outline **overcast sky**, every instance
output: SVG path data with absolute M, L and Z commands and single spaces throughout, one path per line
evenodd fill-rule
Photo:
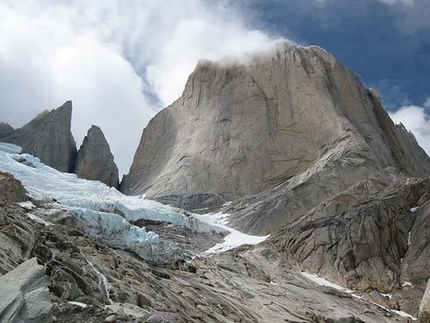
M 179 97 L 187 79 L 199 59 L 219 59 L 267 49 L 281 39 L 288 39 L 302 45 L 317 44 L 325 48 L 360 75 L 365 83 L 380 90 L 385 105 L 396 122 L 403 122 L 407 128 L 413 130 L 418 140 L 430 152 L 430 123 L 428 117 L 430 106 L 430 7 L 427 0 L 255 0 L 217 1 L 195 0 L 73 0 L 0 0 L 0 119 L 16 127 L 22 126 L 43 110 L 57 107 L 70 98 L 74 106 L 72 129 L 78 148 L 91 124 L 100 126 L 108 139 L 121 173 L 127 173 L 144 127 L 155 113 Z

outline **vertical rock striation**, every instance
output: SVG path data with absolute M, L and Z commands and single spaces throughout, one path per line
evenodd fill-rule
M 229 208 L 233 225 L 245 231 L 255 233 L 267 233 L 295 220 L 320 203 L 357 182 L 387 167 L 394 167 L 407 175 L 422 176 L 430 174 L 430 160 L 411 134 L 401 126 L 396 126 L 383 109 L 376 93 L 365 88 L 358 76 L 343 66 L 331 55 L 319 47 L 304 48 L 282 43 L 275 50 L 241 62 L 200 62 L 189 78 L 182 96 L 170 106 L 158 113 L 144 130 L 129 173 L 124 179 L 120 189 L 126 194 L 144 194 L 148 197 L 178 203 L 193 209 L 209 205 L 203 196 L 220 204 L 226 201 L 238 201 Z
M 2 141 L 15 144 L 22 147 L 22 152 L 36 156 L 44 163 L 62 172 L 73 172 L 76 155 L 76 145 L 71 130 L 72 102 L 68 101 L 58 108 L 50 111 L 47 110 L 39 115 L 23 127 L 15 130 L 11 133 L 0 140 Z
M 79 177 L 91 180 L 98 180 L 112 187 L 118 188 L 119 186 L 118 169 L 114 161 L 114 157 L 111 152 L 107 141 L 102 131 L 99 127 L 93 125 L 89 130 L 78 152 L 76 161 L 75 172 Z

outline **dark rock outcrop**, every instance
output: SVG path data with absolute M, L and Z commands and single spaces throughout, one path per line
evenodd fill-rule
M 319 47 L 305 48 L 282 43 L 274 52 L 250 59 L 246 63 L 229 62 L 223 63 L 201 62 L 189 78 L 182 97 L 154 117 L 144 131 L 129 174 L 125 176 L 120 189 L 126 194 L 146 194 L 148 198 L 162 199 L 166 196 L 183 196 L 177 200 L 181 205 L 189 205 L 194 209 L 208 206 L 205 200 L 203 205 L 196 204 L 195 196 L 215 195 L 226 201 L 239 201 L 230 206 L 233 225 L 245 231 L 258 234 L 268 233 L 295 220 L 320 203 L 359 181 L 389 166 L 394 167 L 407 174 L 420 177 L 430 173 L 430 159 L 419 146 L 412 134 L 394 125 L 380 105 L 377 95 L 365 88 L 358 76 L 343 66 L 332 56 Z
M 10 134 L 14 131 L 14 128 L 7 123 L 1 122 L 0 125 L 0 139 Z
M 13 175 L 6 173 L 0 171 L 0 204 L 3 204 L 13 202 L 23 202 L 28 200 L 25 189 L 24 188 L 19 180 L 15 179 Z
M 41 113 L 37 117 L 21 128 L 15 130 L 11 133 L 0 140 L 21 146 L 23 153 L 28 153 L 37 157 L 44 163 L 62 172 L 73 172 L 74 168 L 74 164 L 76 157 L 76 145 L 71 130 L 72 101 L 67 101 L 59 108 Z
M 114 157 L 111 152 L 107 141 L 102 131 L 99 127 L 93 125 L 89 130 L 78 152 L 75 167 L 75 172 L 79 177 L 90 180 L 98 180 L 112 187 L 119 187 L 118 169 L 114 161 Z

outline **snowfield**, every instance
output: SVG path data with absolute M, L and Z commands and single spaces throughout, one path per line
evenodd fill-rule
M 226 215 L 220 214 L 198 215 L 190 214 L 179 209 L 146 199 L 142 196 L 126 196 L 117 190 L 97 181 L 91 181 L 79 178 L 74 174 L 60 172 L 44 164 L 37 158 L 28 154 L 20 154 L 21 148 L 17 146 L 0 142 L 0 170 L 12 174 L 21 181 L 31 197 L 36 200 L 54 200 L 61 205 L 62 209 L 69 211 L 74 214 L 74 225 L 91 236 L 102 240 L 110 246 L 134 251 L 144 258 L 149 254 L 148 245 L 159 243 L 159 236 L 153 232 L 146 232 L 145 228 L 141 228 L 131 224 L 138 220 L 148 220 L 167 223 L 177 226 L 182 226 L 198 233 L 223 233 L 227 234 L 224 242 L 213 247 L 207 253 L 213 253 L 225 251 L 246 244 L 256 244 L 264 240 L 268 237 L 258 237 L 246 235 L 236 230 L 227 227 L 225 219 Z M 40 222 L 44 220 L 32 215 L 35 220 Z M 47 222 L 42 222 L 46 225 L 51 225 Z
M 199 219 L 205 222 L 218 226 L 224 229 L 228 232 L 231 232 L 224 238 L 224 242 L 217 244 L 211 248 L 206 251 L 205 254 L 210 254 L 224 252 L 238 247 L 244 245 L 255 245 L 264 241 L 270 236 L 256 236 L 245 234 L 235 229 L 231 228 L 227 226 L 228 220 L 229 215 L 221 213 L 209 213 L 211 214 L 197 215 Z

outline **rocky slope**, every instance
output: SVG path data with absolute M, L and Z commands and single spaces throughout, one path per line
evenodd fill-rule
M 43 112 L 30 122 L 21 128 L 15 130 L 5 137 L 1 137 L 1 141 L 15 144 L 22 147 L 23 152 L 36 156 L 41 159 L 41 161 L 50 166 L 64 172 L 73 172 L 76 155 L 76 145 L 71 130 L 72 102 L 68 101 L 58 108 L 50 111 Z
M 382 107 L 376 94 L 365 88 L 358 77 L 319 47 L 305 48 L 282 43 L 275 51 L 252 58 L 245 62 L 201 62 L 189 78 L 182 97 L 154 117 L 144 131 L 129 174 L 125 177 L 120 189 L 127 194 L 145 194 L 149 197 L 191 209 L 221 205 L 227 201 L 238 201 L 227 210 L 234 215 L 233 225 L 248 232 L 266 234 L 297 219 L 315 206 L 359 181 L 389 166 L 394 167 L 407 174 L 420 177 L 430 173 L 430 159 L 419 146 L 413 136 L 402 127 L 394 125 Z
M 114 161 L 114 157 L 111 152 L 106 139 L 102 131 L 99 127 L 93 125 L 88 131 L 87 135 L 84 139 L 82 144 L 78 152 L 75 164 L 75 168 L 74 172 L 81 178 L 84 178 L 90 180 L 98 180 L 108 185 L 109 186 L 118 188 L 119 186 L 118 169 Z
M 200 255 L 191 242 L 197 238 L 192 232 L 183 232 L 182 242 L 189 252 L 197 252 L 197 257 L 162 263 L 145 260 L 128 251 L 111 248 L 98 239 L 94 240 L 84 232 L 64 222 L 68 212 L 57 207 L 49 200 L 32 200 L 32 204 L 20 206 L 11 202 L 0 206 L 0 217 L 2 262 L 11 264 L 0 278 L 0 316 L 4 322 L 14 322 L 20 319 L 35 322 L 206 322 L 352 322 L 408 322 L 408 319 L 380 306 L 340 289 L 318 285 L 300 273 L 300 268 L 285 255 L 265 246 L 245 247 L 210 257 Z M 173 227 L 155 223 L 152 228 L 160 232 L 172 232 Z M 17 253 L 25 245 L 27 253 L 15 259 Z M 161 236 L 164 241 L 169 239 L 169 234 Z M 19 230 L 11 230 L 11 224 L 16 225 Z M 14 185 L 20 186 L 17 180 Z

